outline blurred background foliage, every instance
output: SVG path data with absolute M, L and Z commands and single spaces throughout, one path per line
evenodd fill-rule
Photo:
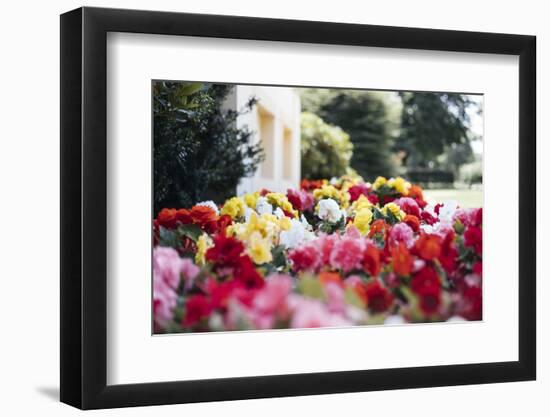
M 263 158 L 263 151 L 260 146 L 250 139 L 254 133 L 247 128 L 238 128 L 235 121 L 240 114 L 250 111 L 256 103 L 253 98 L 240 110 L 225 109 L 223 105 L 233 86 L 221 84 L 189 83 L 160 81 L 155 81 L 152 86 L 153 93 L 154 154 L 153 161 L 154 195 L 154 213 L 165 207 L 189 207 L 198 201 L 211 199 L 219 203 L 232 195 L 240 179 L 253 174 Z
M 453 187 L 457 181 L 465 185 L 482 183 L 481 155 L 474 152 L 471 144 L 482 139 L 472 131 L 472 114 L 481 115 L 480 103 L 468 95 L 453 93 L 375 91 L 307 88 L 300 90 L 303 111 L 318 115 L 325 122 L 338 127 L 348 134 L 353 145 L 353 154 L 349 165 L 367 180 L 380 175 L 388 177 L 397 174 L 402 175 L 429 188 Z M 302 172 L 314 172 L 310 166 L 318 164 L 318 160 L 310 157 L 311 153 L 302 153 Z M 342 171 L 342 166 L 332 168 L 335 175 Z M 323 173 L 329 172 L 332 164 L 328 163 Z
M 349 173 L 350 163 L 353 151 L 353 145 L 348 134 L 343 131 L 340 127 L 330 125 L 325 122 L 318 116 L 312 113 L 307 112 L 303 112 L 301 116 L 301 156 L 302 160 L 301 169 L 301 177 L 310 179 L 325 178 L 330 178 L 334 176 L 340 176 Z

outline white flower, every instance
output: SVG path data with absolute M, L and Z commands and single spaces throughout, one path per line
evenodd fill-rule
M 336 223 L 342 218 L 343 214 L 339 207 L 338 203 L 334 200 L 329 198 L 330 199 L 325 199 L 321 200 L 318 204 L 318 217 L 323 220 L 325 220 L 331 223 Z
M 245 208 L 245 222 L 248 223 L 249 223 L 251 215 L 256 212 L 250 208 L 247 205 Z
M 452 201 L 445 201 L 441 207 L 440 205 L 439 212 L 439 220 L 442 222 L 448 223 L 452 223 L 453 218 L 454 214 L 458 207 L 458 205 L 456 201 L 450 200 Z
M 279 238 L 279 244 L 284 245 L 287 249 L 291 249 L 305 242 L 313 240 L 315 236 L 312 232 L 308 231 L 304 223 L 296 219 L 291 219 L 290 221 L 291 225 L 290 229 L 286 231 L 281 231 Z
M 205 201 L 197 203 L 196 206 L 205 206 L 210 208 L 214 210 L 217 216 L 218 214 L 219 216 L 219 210 L 217 206 L 212 200 L 207 200 L 209 201 Z
M 268 200 L 264 197 L 258 197 L 256 204 L 256 210 L 259 215 L 266 214 L 271 214 L 273 213 L 273 209 L 272 205 L 268 203 Z
M 285 215 L 283 211 L 280 207 L 277 207 L 273 213 L 278 219 L 281 219 L 285 217 Z

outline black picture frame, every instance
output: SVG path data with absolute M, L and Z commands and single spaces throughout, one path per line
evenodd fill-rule
M 532 36 L 288 20 L 83 7 L 61 15 L 61 348 L 61 401 L 79 408 L 87 409 L 291 396 L 532 380 L 536 378 L 536 90 L 536 38 Z M 519 56 L 519 271 L 519 361 L 506 362 L 264 376 L 107 386 L 106 246 L 107 242 L 107 181 L 106 40 L 108 32 L 120 32 L 328 44 L 514 55 Z

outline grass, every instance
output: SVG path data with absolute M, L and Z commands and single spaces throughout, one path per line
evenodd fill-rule
M 455 189 L 437 189 L 435 190 L 424 190 L 424 196 L 427 201 L 442 202 L 452 200 L 457 201 L 461 207 L 483 207 L 483 190 Z

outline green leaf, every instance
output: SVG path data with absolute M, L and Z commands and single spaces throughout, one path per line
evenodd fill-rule
M 202 233 L 202 231 L 199 226 L 192 224 L 185 224 L 187 225 L 182 225 L 178 227 L 178 232 L 181 236 L 185 236 L 191 239 L 195 242 L 196 242 Z
M 365 302 L 361 299 L 353 289 L 349 287 L 347 287 L 344 294 L 344 299 L 347 305 L 348 304 L 357 307 L 363 310 L 366 306 Z
M 175 248 L 179 246 L 180 242 L 180 241 L 176 232 L 172 230 L 167 229 L 161 226 L 159 230 L 159 246 L 169 247 L 173 247 Z
M 201 83 L 191 83 L 186 85 L 181 88 L 181 94 L 188 96 L 193 94 L 197 92 L 202 88 L 203 84 Z
M 324 300 L 325 298 L 325 294 L 321 282 L 311 276 L 304 276 L 299 279 L 298 286 L 300 292 L 305 296 L 312 298 Z

